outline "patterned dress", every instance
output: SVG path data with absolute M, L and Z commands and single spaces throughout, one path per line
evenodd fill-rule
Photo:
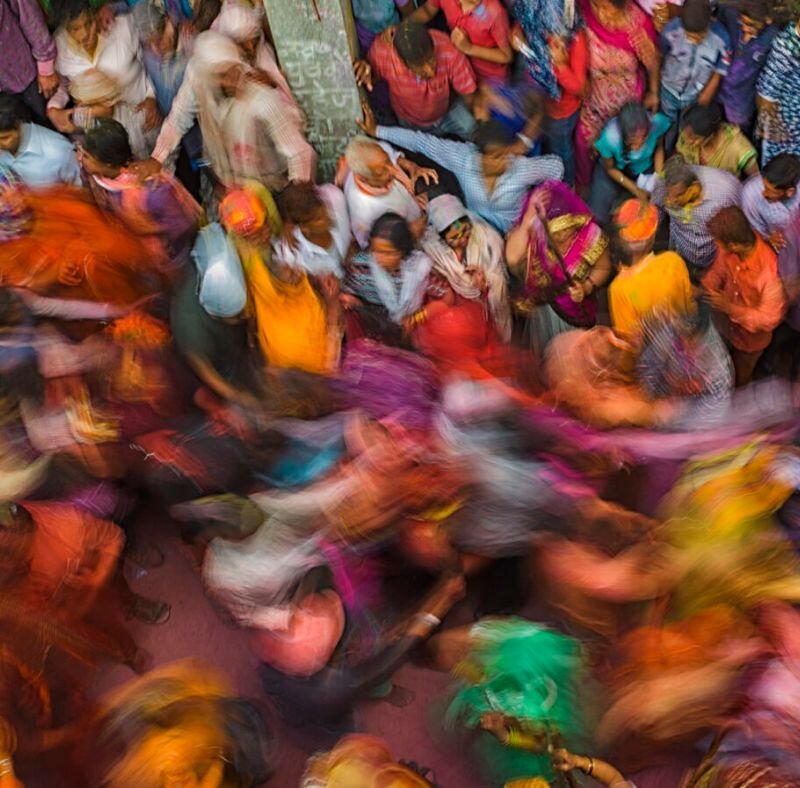
M 763 138 L 762 165 L 781 153 L 800 154 L 800 34 L 796 25 L 791 23 L 776 38 L 758 84 L 758 93 L 760 97 L 774 103 L 777 107 L 774 113 L 759 112 L 760 131 Z

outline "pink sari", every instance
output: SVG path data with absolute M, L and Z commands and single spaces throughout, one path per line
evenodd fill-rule
M 581 108 L 576 134 L 576 177 L 578 185 L 588 185 L 591 180 L 593 157 L 592 147 L 606 123 L 617 115 L 622 106 L 629 101 L 641 101 L 645 92 L 647 70 L 654 68 L 657 58 L 657 35 L 650 19 L 635 2 L 629 2 L 625 14 L 625 27 L 611 29 L 604 26 L 596 15 L 589 0 L 578 0 L 578 5 L 585 22 L 589 47 L 589 63 L 590 77 L 588 91 Z
M 583 281 L 606 250 L 607 240 L 588 207 L 568 186 L 558 181 L 545 181 L 528 194 L 520 216 L 524 216 L 530 200 L 545 195 L 547 228 L 537 219 L 531 228 L 524 288 L 524 299 L 532 305 L 549 304 L 564 321 L 576 327 L 590 327 L 596 323 L 597 301 L 595 292 L 578 304 L 573 301 L 568 291 L 569 283 L 565 268 L 571 281 Z M 559 261 L 553 246 L 558 247 L 563 263 Z

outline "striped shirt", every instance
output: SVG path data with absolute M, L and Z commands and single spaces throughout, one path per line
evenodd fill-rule
M 525 197 L 531 188 L 547 180 L 559 180 L 563 178 L 564 168 L 561 159 L 556 156 L 531 157 L 515 156 L 504 174 L 498 177 L 493 190 L 488 192 L 480 151 L 474 144 L 441 139 L 425 133 L 392 127 L 379 126 L 376 133 L 378 137 L 410 151 L 422 154 L 453 173 L 460 185 L 463 192 L 467 208 L 480 216 L 505 235 L 518 218 Z
M 725 171 L 703 166 L 694 166 L 690 168 L 698 175 L 702 188 L 702 202 L 687 209 L 666 206 L 666 189 L 663 177 L 657 180 L 652 196 L 653 202 L 666 210 L 670 217 L 670 248 L 677 252 L 688 265 L 703 269 L 707 268 L 713 263 L 717 253 L 716 242 L 707 228 L 707 223 L 721 208 L 740 205 L 741 185 L 736 177 Z
M 431 30 L 430 35 L 434 43 L 436 63 L 436 74 L 429 80 L 416 75 L 405 65 L 393 45 L 386 42 L 380 37 L 376 38 L 366 56 L 376 78 L 385 80 L 388 86 L 392 109 L 401 120 L 413 126 L 426 127 L 436 124 L 447 114 L 450 105 L 451 89 L 461 95 L 470 95 L 475 92 L 477 85 L 472 67 L 465 55 L 455 48 L 448 36 L 438 30 Z
M 764 196 L 764 183 L 762 175 L 755 175 L 746 182 L 742 191 L 742 209 L 753 228 L 766 239 L 774 231 L 783 229 L 800 216 L 800 191 L 787 200 L 769 201 Z

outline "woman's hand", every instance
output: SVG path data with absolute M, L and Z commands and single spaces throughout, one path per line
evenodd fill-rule
M 576 768 L 583 770 L 587 767 L 587 758 L 570 753 L 568 750 L 562 748 L 554 751 L 552 755 L 552 760 L 554 768 L 563 772 L 568 772 Z
M 154 97 L 148 97 L 137 106 L 137 111 L 144 113 L 144 129 L 148 131 L 157 128 L 161 122 L 161 115 Z
M 511 46 L 516 52 L 520 52 L 523 48 L 528 46 L 527 41 L 523 33 L 520 25 L 515 24 L 511 33 Z
M 568 287 L 568 292 L 572 301 L 577 304 L 583 302 L 587 295 L 586 288 L 586 281 L 573 281 Z
M 493 711 L 482 714 L 479 721 L 479 728 L 492 734 L 496 739 L 502 743 L 507 743 L 508 737 L 509 723 L 513 721 L 512 718 L 507 717 L 503 712 Z

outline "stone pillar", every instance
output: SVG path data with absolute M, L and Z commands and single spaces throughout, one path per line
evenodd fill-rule
M 361 115 L 361 100 L 352 71 L 352 53 L 357 51 L 354 23 L 349 0 L 264 0 L 267 15 L 279 62 L 300 105 L 306 114 L 308 139 L 318 154 L 318 180 L 332 181 L 338 159 L 348 141 L 358 130 L 354 120 Z

